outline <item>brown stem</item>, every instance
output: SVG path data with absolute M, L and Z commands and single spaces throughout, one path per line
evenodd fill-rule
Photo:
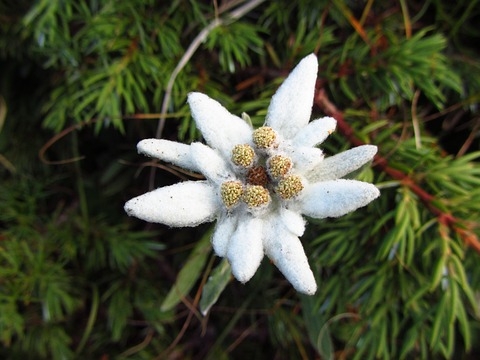
M 387 159 L 377 154 L 374 159 L 374 167 L 387 174 L 392 178 L 400 181 L 403 185 L 408 187 L 427 207 L 438 219 L 439 222 L 449 227 L 459 235 L 467 246 L 472 247 L 476 252 L 480 254 L 480 242 L 476 234 L 471 230 L 466 228 L 462 220 L 457 218 L 449 213 L 445 213 L 434 204 L 435 196 L 427 192 L 410 177 L 406 174 L 389 166 Z M 328 115 L 337 120 L 337 128 L 352 145 L 357 146 L 366 145 L 363 141 L 356 137 L 354 131 L 346 121 L 341 111 L 337 109 L 335 105 L 329 101 L 328 97 L 323 89 L 319 89 L 315 94 L 314 103 Z

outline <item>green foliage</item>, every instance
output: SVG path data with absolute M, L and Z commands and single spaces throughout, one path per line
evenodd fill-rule
M 323 235 L 314 239 L 315 256 L 322 268 L 323 290 L 315 307 L 310 306 L 310 315 L 329 320 L 328 314 L 351 314 L 351 319 L 342 323 L 332 321 L 328 333 L 346 334 L 345 342 L 358 350 L 353 358 L 404 358 L 414 354 L 422 358 L 433 352 L 451 359 L 455 350 L 455 334 L 459 331 L 463 339 L 463 346 L 469 350 L 472 345 L 472 335 L 467 313 L 477 319 L 480 314 L 475 294 L 478 284 L 467 280 L 474 268 L 467 269 L 463 265 L 467 256 L 464 241 L 458 236 L 452 235 L 446 226 L 432 219 L 430 212 L 408 188 L 396 185 L 397 191 L 387 193 L 383 192 L 382 199 L 370 208 L 378 221 L 370 222 L 368 214 L 358 212 L 342 218 L 334 223 L 321 225 Z M 412 141 L 405 141 L 396 150 L 395 159 L 402 158 L 405 169 L 414 170 L 420 184 L 424 180 L 427 190 L 431 184 L 442 199 L 448 199 L 448 209 L 457 210 L 462 219 L 475 221 L 480 209 L 478 204 L 477 167 L 470 161 L 479 155 L 475 153 L 456 160 L 441 157 L 436 150 L 431 148 L 415 150 Z M 389 202 L 394 202 L 389 211 L 382 210 Z M 470 193 L 473 199 L 466 201 L 465 192 Z M 319 329 L 314 329 L 317 336 L 323 335 Z M 441 162 L 443 171 L 435 170 Z M 461 200 L 467 209 L 456 203 Z M 445 186 L 449 192 L 442 191 L 441 186 Z M 460 176 L 448 176 L 456 173 Z M 355 273 L 349 272 L 354 267 Z
M 236 22 L 226 26 L 219 26 L 213 30 L 207 40 L 206 45 L 207 49 L 212 50 L 216 48 L 220 48 L 219 55 L 219 62 L 224 71 L 235 72 L 235 64 L 239 64 L 243 68 L 252 63 L 249 54 L 250 49 L 258 52 L 262 51 L 263 42 L 258 33 L 260 29 L 250 24 L 244 24 L 240 22 Z
M 199 304 L 201 313 L 205 316 L 212 306 L 216 303 L 228 284 L 232 278 L 230 265 L 226 259 L 223 259 L 221 262 L 212 272 L 202 291 L 202 297 Z
M 439 108 L 445 103 L 445 94 L 447 90 L 461 91 L 460 77 L 449 67 L 447 58 L 442 52 L 446 46 L 446 40 L 441 34 L 432 34 L 427 37 L 428 29 L 424 29 L 409 39 L 399 38 L 398 34 L 389 31 L 381 34 L 372 31 L 368 36 L 375 45 L 364 42 L 357 34 L 352 34 L 346 41 L 348 45 L 344 48 L 337 48 L 328 59 L 323 59 L 333 82 L 329 83 L 333 92 L 342 91 L 352 102 L 361 99 L 368 102 L 371 107 L 377 107 L 380 112 L 391 106 L 398 105 L 405 100 L 412 101 L 414 93 L 417 88 Z M 345 76 L 345 72 L 355 74 L 353 77 Z M 343 74 L 338 72 L 338 68 L 342 68 Z M 371 80 L 365 83 L 365 77 Z
M 209 231 L 199 240 L 182 269 L 179 273 L 175 283 L 163 301 L 160 307 L 161 311 L 167 311 L 173 308 L 188 294 L 200 275 L 210 251 L 210 240 L 212 232 Z
M 127 274 L 139 262 L 153 256 L 160 246 L 150 241 L 151 234 L 144 232 L 129 232 L 124 224 L 114 225 L 98 220 L 87 228 L 76 212 L 56 209 L 47 215 L 49 191 L 44 191 L 53 184 L 39 183 L 29 179 L 19 179 L 19 181 L 10 181 L 0 185 L 0 220 L 2 224 L 0 250 L 0 338 L 4 346 L 11 347 L 13 353 L 20 354 L 32 353 L 45 358 L 73 358 L 71 332 L 75 325 L 73 319 L 89 304 L 85 295 L 88 286 L 103 287 L 112 275 L 107 273 Z M 115 284 L 123 286 L 123 292 L 112 286 L 103 293 L 102 305 L 108 303 L 108 315 L 112 319 L 111 328 L 112 338 L 118 338 L 125 326 L 129 308 L 134 309 L 126 292 L 131 291 L 131 284 L 125 288 L 125 278 Z
M 3 1 L 0 5 L 0 275 L 0 355 L 1 359 L 152 358 L 344 358 L 354 359 L 473 358 L 478 353 L 480 276 L 479 255 L 470 241 L 479 237 L 480 181 L 478 130 L 480 83 L 478 1 L 382 1 L 313 0 L 260 2 L 238 19 L 231 19 L 232 12 L 248 2 L 215 2 L 198 0 L 68 1 Z M 252 280 L 244 285 L 232 280 L 228 263 L 214 260 L 209 243 L 211 224 L 192 229 L 172 229 L 127 218 L 122 209 L 124 201 L 153 187 L 169 185 L 192 175 L 136 155 L 135 146 L 139 139 L 155 137 L 163 101 L 174 70 L 178 70 L 171 91 L 163 138 L 189 142 L 200 138 L 185 101 L 189 91 L 201 91 L 218 100 L 234 114 L 247 113 L 255 127 L 262 125 L 271 96 L 294 65 L 311 51 L 319 55 L 320 66 L 317 86 L 343 114 L 357 139 L 377 145 L 388 167 L 377 162 L 360 170 L 354 177 L 379 185 L 382 196 L 367 207 L 342 218 L 311 222 L 302 240 L 320 288 L 314 297 L 298 296 L 276 268 L 265 260 Z M 353 147 L 341 128 L 321 146 L 327 156 Z M 207 33 L 197 49 L 183 58 L 196 36 L 219 19 L 223 23 Z M 314 117 L 324 116 L 314 105 Z M 404 178 L 392 176 L 400 170 Z

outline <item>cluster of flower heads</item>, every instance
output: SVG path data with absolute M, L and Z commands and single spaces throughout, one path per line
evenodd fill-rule
M 246 210 L 259 215 L 268 207 L 272 200 L 270 193 L 277 194 L 282 200 L 289 200 L 298 195 L 304 189 L 301 177 L 292 173 L 293 162 L 291 158 L 286 155 L 280 155 L 277 151 L 279 145 L 277 140 L 278 136 L 273 128 L 264 126 L 253 131 L 253 147 L 249 144 L 239 144 L 234 146 L 232 150 L 231 161 L 237 169 L 237 173 L 242 174 L 242 180 L 229 180 L 222 183 L 220 192 L 223 203 L 228 208 L 232 208 L 243 203 L 247 208 Z
M 192 93 L 187 97 L 193 117 L 207 144 L 194 143 L 190 145 L 159 139 L 145 139 L 138 144 L 138 152 L 205 175 L 206 181 L 188 181 L 157 189 L 130 200 L 125 205 L 126 212 L 141 219 L 177 227 L 196 226 L 201 223 L 218 220 L 212 238 L 212 245 L 217 256 L 228 258 L 234 277 L 244 283 L 252 278 L 266 253 L 297 291 L 307 294 L 315 293 L 317 285 L 300 240 L 305 228 L 303 215 L 315 218 L 338 217 L 366 205 L 380 195 L 378 189 L 372 184 L 342 178 L 371 160 L 378 149 L 371 145 L 360 146 L 327 158 L 318 147 L 335 129 L 336 121 L 330 117 L 324 117 L 310 122 L 311 111 L 318 68 L 316 56 L 312 54 L 302 60 L 278 89 L 269 106 L 264 126 L 254 130 L 245 120 L 231 114 L 216 101 L 201 93 Z

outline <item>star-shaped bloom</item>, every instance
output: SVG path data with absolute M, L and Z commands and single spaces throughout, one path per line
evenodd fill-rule
M 303 234 L 306 225 L 302 215 L 314 218 L 338 217 L 364 206 L 380 195 L 378 189 L 372 184 L 342 178 L 371 160 L 377 151 L 377 147 L 370 145 L 360 146 L 327 158 L 318 147 L 335 128 L 336 122 L 331 116 L 310 121 L 318 63 L 313 53 L 302 60 L 278 89 L 269 106 L 264 126 L 254 130 L 242 119 L 231 114 L 216 101 L 201 93 L 192 93 L 187 97 L 193 117 L 207 144 L 195 143 L 189 145 L 165 140 L 147 139 L 138 144 L 138 152 L 205 175 L 205 181 L 188 181 L 157 189 L 128 201 L 125 205 L 126 212 L 141 219 L 176 227 L 196 226 L 202 223 L 217 220 L 211 243 L 216 254 L 229 260 L 234 277 L 244 283 L 252 278 L 266 254 L 290 282 L 298 292 L 314 294 L 317 288 L 316 281 L 299 237 Z

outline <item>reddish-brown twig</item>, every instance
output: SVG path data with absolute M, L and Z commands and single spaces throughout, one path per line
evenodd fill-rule
M 441 209 L 435 205 L 435 196 L 427 192 L 410 177 L 406 174 L 389 166 L 387 159 L 377 154 L 374 159 L 374 167 L 387 174 L 392 178 L 397 180 L 412 191 L 438 219 L 439 223 L 443 224 L 447 226 L 457 233 L 467 246 L 473 248 L 476 252 L 480 254 L 480 242 L 477 236 L 472 230 L 467 228 L 465 222 L 449 213 L 446 213 Z M 346 121 L 341 111 L 337 109 L 335 105 L 329 101 L 328 97 L 323 89 L 318 89 L 315 95 L 314 103 L 327 114 L 326 115 L 331 116 L 337 120 L 337 129 L 352 145 L 357 146 L 365 145 L 365 143 L 356 136 L 354 131 Z

